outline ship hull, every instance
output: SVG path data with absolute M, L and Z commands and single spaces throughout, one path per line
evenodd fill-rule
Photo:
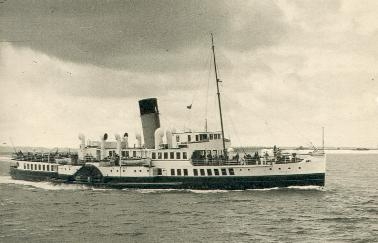
M 47 172 L 35 171 L 31 171 L 21 170 L 14 167 L 11 167 L 10 170 L 10 174 L 13 179 L 31 181 L 49 181 L 53 179 L 58 177 L 58 173 L 56 172 Z
M 123 189 L 127 188 L 142 189 L 185 189 L 208 190 L 234 190 L 257 189 L 280 187 L 299 186 L 324 186 L 325 182 L 325 173 L 300 174 L 284 175 L 254 176 L 214 176 L 210 177 L 206 176 L 182 176 L 178 177 L 166 176 L 144 177 L 106 177 L 96 180 L 91 179 L 78 181 L 71 176 L 63 176 L 56 173 L 28 171 L 19 170 L 16 168 L 11 168 L 10 173 L 13 179 L 33 181 L 47 181 L 56 183 L 79 184 L 103 188 L 108 188 Z

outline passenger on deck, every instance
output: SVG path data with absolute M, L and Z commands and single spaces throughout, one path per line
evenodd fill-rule
M 234 158 L 236 161 L 239 161 L 239 153 L 237 153 Z

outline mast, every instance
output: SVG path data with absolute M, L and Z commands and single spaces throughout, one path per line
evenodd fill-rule
M 214 69 L 216 82 L 217 92 L 218 102 L 220 119 L 222 138 L 222 140 L 224 156 L 226 157 L 227 153 L 225 143 L 224 130 L 223 123 L 222 110 L 221 105 L 221 101 L 219 87 L 219 82 L 223 82 L 218 78 L 218 73 L 217 68 L 215 54 L 215 49 L 214 44 L 213 35 L 211 32 L 212 49 L 213 55 Z

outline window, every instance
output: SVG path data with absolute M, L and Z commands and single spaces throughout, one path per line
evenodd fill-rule
M 45 170 L 45 165 L 43 165 L 43 170 Z
M 200 169 L 200 172 L 201 176 L 205 176 L 205 170 L 204 169 Z
M 213 134 L 208 135 L 210 136 L 210 140 L 213 140 Z
M 158 159 L 162 159 L 162 153 L 160 152 L 158 152 Z
M 29 164 L 27 164 L 27 169 L 29 169 Z
M 235 175 L 234 170 L 233 168 L 229 168 L 229 175 Z
M 126 153 L 126 157 L 129 157 L 129 151 L 125 151 Z
M 110 158 L 112 155 L 112 151 L 109 151 L 108 153 Z
M 41 170 L 41 165 L 39 163 L 38 168 L 38 170 Z
M 160 175 L 162 175 L 162 169 L 160 168 L 157 169 L 157 174 Z
M 198 135 L 194 136 L 196 137 L 196 141 L 200 140 L 199 139 L 199 136 Z
M 121 155 L 122 157 L 126 157 L 126 151 L 121 151 Z
M 152 154 L 152 159 L 156 159 L 156 153 L 154 151 Z
M 180 154 L 181 156 L 180 152 L 176 152 L 176 159 L 181 159 L 181 157 Z
M 187 159 L 187 152 L 183 152 L 183 159 Z
M 23 168 L 26 169 L 26 164 L 23 164 Z
M 34 164 L 34 170 L 37 170 L 37 164 Z
M 164 152 L 164 159 L 168 159 L 168 152 Z
M 219 176 L 219 170 L 218 169 L 214 169 L 214 175 Z
M 171 175 L 174 176 L 175 174 L 175 169 L 171 169 Z
M 224 168 L 222 168 L 221 171 L 222 175 L 227 175 L 226 169 Z
M 198 176 L 198 170 L 197 169 L 193 169 L 193 174 L 194 176 Z
M 180 142 L 180 138 L 177 134 L 176 138 L 176 142 Z
M 174 159 L 174 152 L 170 152 L 170 159 Z
M 181 169 L 177 169 L 177 175 L 180 176 L 181 176 Z
M 33 164 L 31 164 L 31 170 L 33 170 Z
M 212 175 L 212 170 L 211 169 L 207 169 L 207 173 L 209 177 L 210 176 Z
M 184 176 L 188 176 L 188 170 L 187 169 L 183 169 L 184 175 Z
M 136 151 L 133 151 L 133 157 L 137 157 L 137 155 Z
M 191 135 L 188 135 L 188 142 L 191 142 Z

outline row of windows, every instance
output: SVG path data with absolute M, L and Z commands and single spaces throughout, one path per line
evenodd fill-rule
M 198 134 L 196 135 L 195 136 L 195 141 L 201 141 L 205 140 L 210 139 L 210 140 L 221 139 L 221 134 Z M 176 142 L 180 142 L 180 137 L 178 134 L 176 137 Z M 188 137 L 188 142 L 191 142 L 191 135 L 187 135 Z
M 132 153 L 132 157 L 137 157 L 137 151 L 121 151 L 122 158 L 123 157 L 127 157 L 125 158 L 130 157 L 131 152 Z
M 228 168 L 228 171 L 226 168 L 221 168 L 223 169 L 193 169 L 193 175 L 196 176 L 211 176 L 215 175 L 213 176 L 225 175 L 223 176 L 230 175 L 235 175 L 234 170 L 233 168 Z M 188 176 L 188 170 L 186 169 L 171 169 L 171 176 Z
M 183 176 L 181 175 L 186 176 L 188 176 L 188 170 L 186 169 L 180 170 L 182 169 L 177 169 L 176 172 L 178 173 L 175 173 L 175 169 L 171 169 L 171 175 L 173 176 L 177 175 L 178 176 Z
M 156 152 L 152 152 L 152 159 L 178 159 L 178 160 L 182 158 L 183 159 L 187 159 L 187 152 Z
M 200 169 L 193 169 L 193 172 L 194 176 L 206 176 L 206 172 L 208 176 L 212 176 L 212 175 L 216 176 L 222 175 L 235 175 L 234 170 L 233 168 L 228 168 L 228 174 L 227 173 L 227 169 L 225 168 L 221 168 L 219 172 L 219 169 Z
M 116 171 L 115 169 L 115 172 L 119 172 L 118 168 Z M 123 168 L 123 172 L 126 172 L 125 168 L 124 170 Z M 138 170 L 134 170 L 135 174 L 137 171 Z M 146 171 L 147 172 L 149 172 L 148 168 Z M 110 170 L 110 172 L 113 172 L 113 170 Z M 139 172 L 142 172 L 142 170 L 139 170 Z
M 54 167 L 53 165 L 49 166 L 51 165 L 37 164 L 30 164 L 24 163 L 24 170 L 35 170 L 50 171 L 54 171 Z

